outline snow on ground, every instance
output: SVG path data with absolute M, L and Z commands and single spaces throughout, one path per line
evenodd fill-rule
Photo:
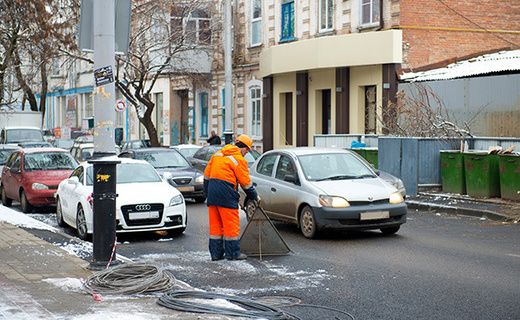
M 237 261 L 230 262 L 225 260 L 213 262 L 210 261 L 209 253 L 205 251 L 200 251 L 196 252 L 159 254 L 148 254 L 140 256 L 138 262 L 149 263 L 162 264 L 162 267 L 175 273 L 189 274 L 193 277 L 212 277 L 208 273 L 219 275 L 227 274 L 240 275 L 246 277 L 251 277 L 262 276 L 267 286 L 263 287 L 232 288 L 214 287 L 210 291 L 226 294 L 235 295 L 241 295 L 254 293 L 281 292 L 288 290 L 301 289 L 314 287 L 318 287 L 326 280 L 332 277 L 327 271 L 322 269 L 316 270 L 292 270 L 288 267 L 282 265 L 278 265 L 265 260 Z M 208 270 L 208 263 L 211 263 L 213 267 Z
M 76 278 L 72 278 L 68 277 L 70 278 L 52 278 L 42 279 L 42 281 L 53 285 L 65 291 L 74 292 L 83 292 L 83 284 L 81 279 Z
M 56 218 L 56 214 L 48 213 L 38 213 L 34 214 L 27 214 L 27 216 L 42 222 L 50 226 L 55 228 L 59 228 Z
M 18 226 L 33 229 L 47 230 L 53 232 L 57 232 L 57 229 L 43 222 L 36 220 L 29 216 L 25 214 L 4 206 L 0 204 L 0 221 L 2 221 Z

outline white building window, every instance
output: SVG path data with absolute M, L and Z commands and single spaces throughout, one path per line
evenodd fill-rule
M 211 20 L 209 15 L 204 10 L 196 9 L 190 12 L 185 8 L 177 7 L 172 10 L 171 21 L 171 25 L 172 33 L 174 34 L 182 29 L 182 33 L 186 44 L 197 45 L 211 45 Z
M 368 26 L 372 26 L 379 25 L 380 15 L 380 0 L 361 0 L 361 25 Z
M 262 44 L 262 0 L 251 0 L 251 23 L 250 27 L 251 33 L 251 46 L 257 46 Z
M 319 0 L 319 32 L 324 32 L 331 31 L 333 28 L 334 5 L 334 0 Z
M 249 114 L 248 121 L 249 132 L 251 136 L 257 139 L 262 139 L 262 82 L 258 80 L 253 80 L 248 83 L 248 116 Z

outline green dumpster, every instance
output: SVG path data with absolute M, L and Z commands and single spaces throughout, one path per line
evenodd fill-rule
M 458 151 L 442 150 L 440 152 L 441 178 L 443 192 L 451 193 L 464 194 L 466 193 L 465 171 L 464 168 L 464 158 L 462 153 Z
M 376 148 L 366 148 L 365 151 L 365 158 L 369 163 L 373 164 L 376 169 L 378 168 L 378 149 Z
M 467 194 L 473 197 L 489 198 L 494 197 L 499 197 L 500 195 L 499 166 L 498 155 L 490 154 L 486 152 L 468 152 L 464 154 L 464 162 L 466 186 Z
M 520 201 L 520 155 L 507 155 L 499 155 L 500 180 L 500 184 L 501 198 L 505 199 L 512 200 Z

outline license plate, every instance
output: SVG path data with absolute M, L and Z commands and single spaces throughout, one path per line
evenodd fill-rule
M 369 220 L 388 219 L 389 217 L 389 211 L 376 211 L 372 212 L 365 212 L 360 214 L 360 220 Z
M 186 186 L 182 187 L 177 187 L 177 189 L 181 192 L 190 192 L 194 191 L 194 187 L 192 186 Z
M 158 211 L 152 211 L 148 212 L 130 212 L 129 215 L 129 219 L 132 220 L 151 219 L 156 219 L 160 217 L 160 215 Z

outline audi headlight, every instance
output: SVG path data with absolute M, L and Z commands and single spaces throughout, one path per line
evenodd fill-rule
M 396 193 L 392 193 L 389 198 L 389 203 L 392 204 L 398 204 L 403 202 L 404 200 L 403 196 L 398 192 L 394 192 Z
M 204 176 L 202 175 L 200 175 L 195 178 L 195 183 L 198 184 L 203 184 L 204 180 Z
M 33 183 L 32 185 L 32 189 L 35 190 L 47 190 L 50 188 L 47 185 L 39 183 Z
M 183 203 L 183 196 L 180 194 L 176 196 L 171 199 L 170 202 L 169 206 L 174 206 L 179 205 Z
M 349 202 L 345 199 L 341 197 L 335 196 L 320 195 L 319 197 L 319 201 L 321 205 L 325 207 L 340 208 L 345 208 L 350 206 Z

